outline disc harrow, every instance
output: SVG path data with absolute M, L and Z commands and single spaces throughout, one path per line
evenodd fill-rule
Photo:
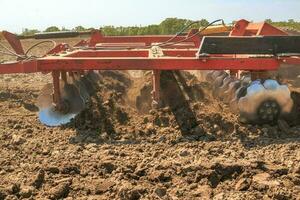
M 51 73 L 53 81 L 43 87 L 37 100 L 40 122 L 48 126 L 59 126 L 68 123 L 86 108 L 91 96 L 101 87 L 98 83 L 102 80 L 98 70 L 152 70 L 152 107 L 157 108 L 163 105 L 161 97 L 176 100 L 176 95 L 160 84 L 166 82 L 165 77 L 169 77 L 176 82 L 177 91 L 188 88 L 178 70 L 206 70 L 206 79 L 212 86 L 212 95 L 229 106 L 232 111 L 240 116 L 241 121 L 248 123 L 272 123 L 289 115 L 298 103 L 293 101 L 290 90 L 287 85 L 282 84 L 276 79 L 266 76 L 268 71 L 277 71 L 282 64 L 300 65 L 300 36 L 290 36 L 285 32 L 266 23 L 252 23 L 245 20 L 239 20 L 232 26 L 226 26 L 222 20 L 216 20 L 207 26 L 185 32 L 190 27 L 196 23 L 188 25 L 176 35 L 116 36 L 104 36 L 101 32 L 96 30 L 82 33 L 70 32 L 40 33 L 31 37 L 37 39 L 45 39 L 65 37 L 74 37 L 84 34 L 90 34 L 90 39 L 83 40 L 72 47 L 64 43 L 60 44 L 48 40 L 37 43 L 25 51 L 20 40 L 24 38 L 5 31 L 1 32 L 0 39 L 5 39 L 12 48 L 8 48 L 0 42 L 0 52 L 18 58 L 13 62 L 0 62 L 0 74 L 27 73 Z M 46 42 L 57 44 L 43 56 L 29 55 L 32 49 Z M 170 70 L 172 73 L 163 73 Z M 179 95 L 182 99 L 185 95 Z M 191 92 L 187 91 L 187 96 Z M 142 102 L 137 102 L 138 106 Z
M 289 88 L 285 85 L 278 84 L 278 81 L 272 79 L 251 81 L 250 76 L 244 76 L 240 79 L 237 78 L 224 71 L 212 71 L 207 74 L 207 81 L 212 84 L 212 95 L 230 106 L 231 110 L 239 114 L 241 121 L 245 122 L 258 124 L 263 123 L 271 123 L 276 122 L 279 118 L 287 116 L 291 111 L 293 106 L 293 102 Z

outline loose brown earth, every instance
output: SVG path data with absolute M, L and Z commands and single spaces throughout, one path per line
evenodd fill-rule
M 236 115 L 232 114 L 227 106 L 211 98 L 209 93 L 210 87 L 207 83 L 195 81 L 191 75 L 187 83 L 194 85 L 195 94 L 199 94 L 195 101 L 177 106 L 167 106 L 161 109 L 139 112 L 135 107 L 135 99 L 140 93 L 142 87 L 149 91 L 149 74 L 132 77 L 133 72 L 117 72 L 107 71 L 102 73 L 98 92 L 93 96 L 87 108 L 69 124 L 63 127 L 51 128 L 41 125 L 37 117 L 37 109 L 35 102 L 41 88 L 51 80 L 49 75 L 36 74 L 20 75 L 0 75 L 0 199 L 123 199 L 135 200 L 140 199 L 300 199 L 300 126 L 291 127 L 283 121 L 273 126 L 267 125 L 257 126 L 240 124 Z M 41 54 L 45 47 L 35 51 Z M 25 40 L 26 46 L 33 42 Z M 133 74 L 139 75 L 140 71 Z

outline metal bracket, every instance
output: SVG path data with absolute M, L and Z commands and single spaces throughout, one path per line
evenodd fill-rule
M 153 77 L 152 79 L 153 89 L 152 93 L 153 97 L 152 107 L 157 108 L 159 107 L 161 103 L 160 100 L 160 77 L 161 71 L 159 70 L 153 70 Z M 153 46 L 149 51 L 149 57 L 152 58 L 157 58 L 162 57 L 164 56 L 163 51 L 159 46 Z

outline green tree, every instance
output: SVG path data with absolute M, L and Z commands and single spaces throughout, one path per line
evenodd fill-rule
M 61 31 L 70 31 L 70 30 L 64 27 L 63 28 L 62 26 Z
M 52 27 L 48 27 L 44 32 L 57 32 L 61 30 L 59 28 L 55 26 L 50 26 Z
M 40 31 L 36 29 L 30 29 L 27 28 L 23 29 L 23 30 L 21 34 L 21 35 L 26 36 L 30 36 L 36 34 L 34 33 L 39 33 Z
M 199 23 L 200 25 L 200 26 L 204 27 L 209 25 L 209 22 L 205 19 L 201 19 Z
M 184 19 L 172 18 L 168 18 L 161 22 L 159 26 L 160 26 L 161 32 L 163 34 L 174 34 L 181 30 L 183 27 L 192 22 L 191 20 Z
M 72 30 L 80 32 L 85 31 L 87 30 L 82 26 L 78 26 L 76 27 Z
M 156 24 L 145 26 L 131 26 L 127 27 L 121 26 L 116 27 L 114 26 L 104 26 L 100 28 L 102 32 L 106 35 L 110 35 L 114 36 L 121 35 L 119 36 L 126 35 L 148 35 L 171 34 L 175 34 L 182 30 L 186 26 L 193 22 L 199 22 L 192 25 L 192 26 L 187 28 L 184 32 L 188 32 L 192 28 L 198 28 L 207 26 L 210 22 L 205 19 L 201 19 L 198 21 L 193 21 L 188 19 L 172 18 L 168 18 L 157 25 Z M 266 19 L 265 21 L 277 27 L 290 28 L 288 29 L 300 30 L 300 22 L 293 19 L 290 19 L 286 21 L 281 21 L 275 22 L 270 19 Z M 24 29 L 22 35 L 31 35 L 39 31 L 34 29 L 30 30 L 31 29 Z M 59 27 L 53 26 L 46 28 L 45 32 L 60 31 Z M 86 29 L 85 27 L 81 26 L 76 27 L 71 30 L 79 31 L 94 30 L 93 28 Z M 62 31 L 67 30 L 62 26 Z
M 281 28 L 286 28 L 300 31 L 300 22 L 293 20 L 295 19 L 290 19 L 287 21 L 283 21 L 273 22 L 272 20 L 268 19 L 266 20 L 264 20 L 274 26 Z
M 272 20 L 270 19 L 266 19 L 265 22 L 271 24 L 272 22 Z
M 117 35 L 116 28 L 113 26 L 103 26 L 105 27 L 101 27 L 100 30 L 106 35 L 113 35 L 111 36 L 116 35 Z

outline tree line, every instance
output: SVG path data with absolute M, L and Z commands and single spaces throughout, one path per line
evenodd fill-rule
M 127 27 L 121 26 L 103 26 L 99 28 L 105 35 L 113 35 L 111 36 L 120 35 L 120 36 L 127 35 L 148 35 L 155 34 L 153 35 L 168 34 L 175 34 L 184 27 L 193 22 L 192 20 L 187 19 L 171 18 L 167 18 L 158 25 L 152 24 L 154 25 L 142 26 L 131 26 Z M 78 26 L 72 29 L 60 28 L 56 26 L 51 26 L 42 31 L 35 29 L 30 29 L 26 28 L 22 30 L 22 35 L 26 36 L 41 32 L 46 32 L 67 31 L 87 31 L 95 29 L 93 28 L 86 28 L 82 26 Z M 270 19 L 264 20 L 269 23 L 278 27 L 282 27 L 300 31 L 300 23 L 292 19 L 285 21 L 274 22 Z M 205 27 L 209 24 L 208 20 L 204 19 L 200 19 L 199 23 L 193 25 L 191 28 L 201 27 Z

